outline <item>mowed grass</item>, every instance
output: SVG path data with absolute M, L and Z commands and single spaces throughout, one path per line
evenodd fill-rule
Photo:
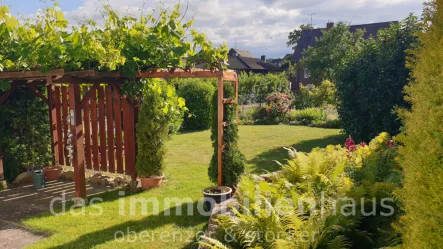
M 126 193 L 126 197 L 120 197 L 116 191 L 97 196 L 103 198 L 103 203 L 96 202 L 96 206 L 89 206 L 82 210 L 85 214 L 81 214 L 82 209 L 75 209 L 75 213 L 67 213 L 62 215 L 54 216 L 48 214 L 26 220 L 24 224 L 33 229 L 51 234 L 48 238 L 37 243 L 28 248 L 50 248 L 54 249 L 83 248 L 197 248 L 194 237 L 206 228 L 208 218 L 197 213 L 198 203 L 202 196 L 202 189 L 212 185 L 207 176 L 207 170 L 213 150 L 211 146 L 209 131 L 185 133 L 175 136 L 168 143 L 168 152 L 166 158 L 166 175 L 168 180 L 160 188 L 136 194 Z M 329 144 L 340 144 L 344 143 L 345 136 L 340 134 L 339 130 L 313 128 L 297 126 L 280 126 L 240 126 L 240 147 L 247 160 L 247 171 L 255 173 L 278 170 L 277 164 L 273 160 L 284 161 L 287 157 L 287 153 L 282 147 L 293 147 L 300 151 L 309 151 L 315 147 L 323 147 Z M 155 215 L 151 204 L 145 215 L 139 206 L 134 215 L 129 213 L 130 198 L 153 198 L 159 201 L 158 215 Z M 188 215 L 188 203 L 172 203 L 169 208 L 162 202 L 167 198 L 187 198 L 194 211 L 194 215 Z M 101 215 L 95 215 L 98 211 L 97 205 L 103 209 Z M 181 209 L 183 215 L 177 215 L 176 211 Z M 120 211 L 124 211 L 124 215 L 119 215 Z M 121 239 L 124 233 L 125 237 Z

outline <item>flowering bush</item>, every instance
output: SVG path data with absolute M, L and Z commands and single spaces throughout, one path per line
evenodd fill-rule
M 266 104 L 261 108 L 257 114 L 258 115 L 257 119 L 259 119 L 259 123 L 266 124 L 277 124 L 282 123 L 287 121 L 290 110 L 290 106 L 291 106 L 294 100 L 293 95 L 284 93 L 280 93 L 276 92 L 269 95 L 266 99 Z

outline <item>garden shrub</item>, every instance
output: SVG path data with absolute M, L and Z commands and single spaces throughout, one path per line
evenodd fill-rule
M 275 92 L 284 93 L 290 93 L 289 82 L 285 74 L 286 73 L 274 74 L 262 74 L 246 73 L 242 72 L 239 76 L 239 104 L 266 103 L 266 97 Z
M 239 125 L 254 125 L 255 123 L 255 118 L 258 116 L 259 108 L 250 108 L 250 109 L 239 111 Z
M 39 98 L 26 87 L 18 87 L 15 91 L 0 107 L 0 142 L 3 154 L 4 170 L 4 176 L 7 181 L 11 182 L 21 173 L 34 167 L 40 168 L 50 166 L 52 162 L 51 139 L 50 124 L 48 114 L 48 106 Z M 9 83 L 0 82 L 0 97 L 3 92 L 9 89 Z M 45 87 L 39 89 L 45 94 Z
M 382 133 L 369 144 L 354 144 L 353 139 L 347 139 L 345 147 L 331 145 L 323 149 L 316 148 L 309 153 L 302 153 L 291 150 L 292 158 L 272 177 L 270 183 L 253 176 L 244 176 L 238 185 L 236 195 L 240 205 L 238 211 L 234 210 L 234 216 L 219 215 L 216 221 L 221 227 L 215 237 L 229 248 L 339 248 L 368 249 L 395 246 L 399 244 L 399 237 L 390 224 L 398 219 L 399 203 L 393 200 L 390 204 L 395 212 L 390 216 L 385 216 L 381 213 L 391 211 L 382 205 L 382 198 L 394 198 L 393 192 L 400 188 L 399 182 L 389 181 L 398 173 L 399 167 L 395 159 L 397 148 L 387 133 Z M 355 200 L 355 213 L 352 214 L 348 197 Z M 363 215 L 363 211 L 370 213 L 375 205 L 375 214 Z M 266 239 L 268 234 L 272 239 Z M 235 238 L 229 241 L 225 238 Z M 212 243 L 219 243 L 215 239 Z M 312 201 L 317 204 L 311 205 Z
M 336 82 L 338 105 L 337 107 L 343 127 L 346 133 L 351 135 L 357 139 L 367 141 L 382 131 L 386 131 L 394 135 L 398 133 L 401 124 L 395 113 L 395 108 L 409 106 L 404 100 L 403 88 L 408 82 L 410 70 L 405 67 L 407 51 L 413 45 L 417 43 L 417 39 L 414 34 L 418 31 L 417 21 L 416 17 L 411 16 L 398 24 L 392 24 L 390 28 L 378 32 L 377 39 L 370 39 L 365 41 L 361 50 L 357 55 L 350 59 L 344 68 L 338 74 L 338 78 Z
M 295 115 L 295 121 L 299 124 L 303 125 L 307 125 L 318 124 L 326 120 L 326 114 L 324 110 L 320 108 L 308 108 L 310 109 L 296 110 Z
M 223 171 L 223 186 L 235 186 L 243 173 L 245 169 L 245 157 L 240 151 L 238 145 L 238 126 L 236 123 L 236 114 L 237 104 L 226 104 L 224 107 L 224 120 L 228 125 L 223 128 L 224 131 L 223 142 L 225 149 L 222 156 L 223 166 L 222 173 Z M 214 150 L 214 153 L 212 157 L 208 171 L 208 175 L 212 182 L 217 183 L 218 181 L 218 90 L 216 90 L 213 95 L 212 104 L 212 119 L 211 138 Z M 224 98 L 235 98 L 234 89 L 231 84 L 224 84 Z
M 300 90 L 297 94 L 294 103 L 295 108 L 300 109 L 312 108 L 317 107 L 322 107 L 328 105 L 335 105 L 336 101 L 335 100 L 335 85 L 329 81 L 325 79 L 319 86 L 311 85 L 313 84 L 306 85 L 300 84 Z
M 290 112 L 290 106 L 292 105 L 293 99 L 292 94 L 280 93 L 276 92 L 266 97 L 266 104 L 261 108 L 257 111 L 255 118 L 257 124 L 277 124 L 284 123 L 288 121 L 288 116 Z
M 404 123 L 404 130 L 399 138 L 401 145 L 399 149 L 399 160 L 404 172 L 404 188 L 398 192 L 404 204 L 404 215 L 397 227 L 403 234 L 404 249 L 419 249 L 423 248 L 432 249 L 442 248 L 443 242 L 443 214 L 442 210 L 443 204 L 443 159 L 442 155 L 443 149 L 443 134 L 442 130 L 443 110 L 443 82 L 442 73 L 443 49 L 442 45 L 443 37 L 443 1 L 432 1 L 426 5 L 424 13 L 423 32 L 418 33 L 422 45 L 414 50 L 410 60 L 412 68 L 412 79 L 410 83 L 405 89 L 406 99 L 413 107 L 409 110 L 404 110 L 400 113 Z
M 171 127 L 171 123 L 175 123 L 178 117 L 182 117 L 183 113 L 186 109 L 184 99 L 176 96 L 174 88 L 165 81 L 157 79 L 144 80 L 145 85 L 143 91 L 143 97 L 141 106 L 138 117 L 138 121 L 136 125 L 137 139 L 137 146 L 138 150 L 136 164 L 136 169 L 139 176 L 143 177 L 162 176 L 164 168 L 164 156 L 166 151 L 165 146 Z
M 211 102 L 212 96 L 216 88 L 210 83 L 215 81 L 214 80 L 190 79 L 180 80 L 182 84 L 178 84 L 178 95 L 183 98 L 184 98 L 187 104 L 188 111 L 185 115 L 184 121 L 183 125 L 185 129 L 198 130 L 204 130 L 210 128 L 211 120 Z

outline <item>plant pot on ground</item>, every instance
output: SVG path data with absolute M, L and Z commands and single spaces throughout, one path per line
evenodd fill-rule
M 61 167 L 55 166 L 53 167 L 49 167 L 43 168 L 43 170 L 45 174 L 45 180 L 48 181 L 54 181 L 59 179 L 61 174 Z
M 231 198 L 232 196 L 233 191 L 230 187 L 220 186 L 213 186 L 215 187 L 210 187 L 206 188 L 203 190 L 204 198 L 204 205 L 206 210 L 212 210 L 216 204 L 220 203 L 227 200 Z
M 160 176 L 156 177 L 148 177 L 150 178 L 139 177 L 141 184 L 142 189 L 146 190 L 149 189 L 157 187 L 160 187 L 163 180 L 164 176 Z

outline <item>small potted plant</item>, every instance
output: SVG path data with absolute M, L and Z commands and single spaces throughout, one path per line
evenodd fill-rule
M 54 181 L 59 179 L 61 174 L 61 167 L 57 166 L 49 166 L 51 167 L 47 167 L 43 168 L 43 172 L 45 173 L 45 180 L 48 181 Z
M 236 114 L 237 108 L 236 104 L 226 104 L 224 108 L 224 122 L 225 122 L 223 139 L 224 149 L 222 156 L 222 180 L 223 178 L 222 186 L 215 186 L 203 189 L 203 193 L 205 198 L 206 209 L 212 210 L 214 203 L 219 203 L 228 199 L 232 196 L 235 186 L 244 172 L 245 164 L 245 157 L 240 151 L 237 144 L 238 138 L 238 125 L 236 122 Z M 213 144 L 214 152 L 208 172 L 210 178 L 212 182 L 217 183 L 218 181 L 218 104 L 218 94 L 216 90 L 214 94 L 212 102 L 212 120 L 211 139 Z M 236 98 L 233 87 L 229 84 L 224 84 L 224 97 L 233 99 Z
M 164 80 L 144 80 L 143 96 L 141 106 L 138 117 L 138 121 L 136 126 L 138 150 L 136 165 L 137 173 L 141 182 L 142 189 L 149 189 L 155 187 L 159 187 L 164 177 L 164 156 L 166 151 L 165 144 L 169 136 L 170 127 L 176 119 L 184 114 L 185 109 L 185 104 L 184 99 L 178 98 L 173 87 L 169 85 Z

